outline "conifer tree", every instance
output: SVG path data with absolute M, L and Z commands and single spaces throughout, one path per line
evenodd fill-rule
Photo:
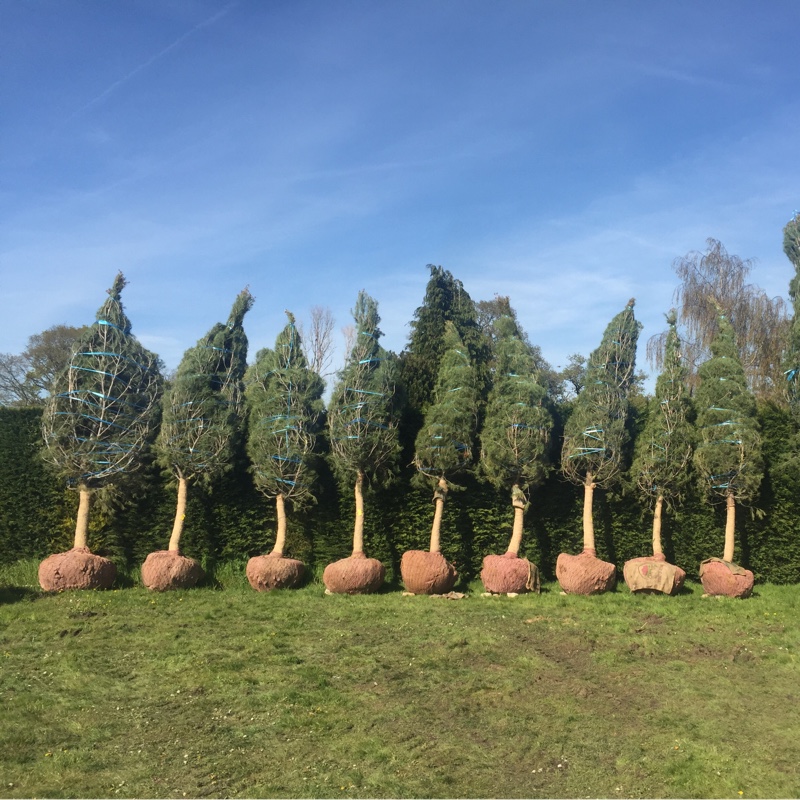
M 662 370 L 657 379 L 655 394 L 649 404 L 649 412 L 644 429 L 637 438 L 632 473 L 641 496 L 653 509 L 653 556 L 629 560 L 624 567 L 625 579 L 632 591 L 644 590 L 673 593 L 681 588 L 685 579 L 685 571 L 665 561 L 661 537 L 663 509 L 679 502 L 691 478 L 690 467 L 693 444 L 693 426 L 689 420 L 690 402 L 687 384 L 688 370 L 680 350 L 681 343 L 676 328 L 677 317 L 674 309 L 667 317 L 668 329 Z
M 364 551 L 364 489 L 369 484 L 383 481 L 395 471 L 398 456 L 397 419 L 395 404 L 396 369 L 395 358 L 380 346 L 379 314 L 376 301 L 362 290 L 358 296 L 353 314 L 355 323 L 355 338 L 350 354 L 333 390 L 329 406 L 328 420 L 331 454 L 334 470 L 342 483 L 354 486 L 355 512 L 352 556 L 327 565 L 322 578 L 328 591 L 334 593 L 362 593 L 374 591 L 382 584 L 385 572 L 382 562 L 366 557 Z
M 717 334 L 711 345 L 711 357 L 698 368 L 700 381 L 696 395 L 698 442 L 694 456 L 694 463 L 699 475 L 702 487 L 711 501 L 724 499 L 726 507 L 725 545 L 722 559 L 709 559 L 701 564 L 700 573 L 704 588 L 708 594 L 723 594 L 742 597 L 749 595 L 753 585 L 753 573 L 733 563 L 735 547 L 735 512 L 737 503 L 749 502 L 756 498 L 763 476 L 763 463 L 761 455 L 761 442 L 754 397 L 749 389 L 737 348 L 733 329 L 725 315 L 720 313 Z
M 589 594 L 604 591 L 615 584 L 615 566 L 596 558 L 593 518 L 593 494 L 595 487 L 607 488 L 619 480 L 628 435 L 626 425 L 629 409 L 628 395 L 634 380 L 636 346 L 641 325 L 634 317 L 632 298 L 624 310 L 615 316 L 607 327 L 599 347 L 591 354 L 587 368 L 586 382 L 575 402 L 572 414 L 566 422 L 561 463 L 562 472 L 568 479 L 584 488 L 583 528 L 584 548 L 580 557 L 561 553 L 557 561 L 556 573 L 563 590 L 569 593 Z
M 457 575 L 455 568 L 442 555 L 440 549 L 440 534 L 443 511 L 453 477 L 470 466 L 473 459 L 474 439 L 477 427 L 477 410 L 480 396 L 474 366 L 452 320 L 445 323 L 444 342 L 445 350 L 441 359 L 432 402 L 426 410 L 422 427 L 417 436 L 414 461 L 417 482 L 433 485 L 434 518 L 431 529 L 429 552 L 414 550 L 404 552 L 401 562 L 401 574 L 407 589 L 414 594 L 436 594 L 447 593 L 453 588 Z
M 127 280 L 120 271 L 108 292 L 109 296 L 97 312 L 96 321 L 80 335 L 73 348 L 69 364 L 55 380 L 43 414 L 44 456 L 80 495 L 73 550 L 51 556 L 40 564 L 39 577 L 42 587 L 47 590 L 107 587 L 113 582 L 115 571 L 113 563 L 90 553 L 87 546 L 88 520 L 93 493 L 137 468 L 154 432 L 162 386 L 159 357 L 142 347 L 131 331 L 131 324 L 123 309 L 120 297 Z
M 279 334 L 273 350 L 261 349 L 246 375 L 246 400 L 248 411 L 247 452 L 250 458 L 255 487 L 268 498 L 275 501 L 277 524 L 275 544 L 270 555 L 252 557 L 247 566 L 247 577 L 252 587 L 259 591 L 297 586 L 303 577 L 304 566 L 300 560 L 284 557 L 286 538 L 286 503 L 290 501 L 296 508 L 314 500 L 313 485 L 315 476 L 312 464 L 317 436 L 323 413 L 322 397 L 324 384 L 320 376 L 309 368 L 293 315 L 287 311 L 288 323 Z
M 165 399 L 161 429 L 155 445 L 159 463 L 171 473 L 177 484 L 177 506 L 168 550 L 150 553 L 142 567 L 142 580 L 148 588 L 160 590 L 192 586 L 203 574 L 197 561 L 180 555 L 180 539 L 184 528 L 189 482 L 198 481 L 208 485 L 232 466 L 233 454 L 242 427 L 243 413 L 243 380 L 246 364 L 248 344 L 242 321 L 255 300 L 246 288 L 236 298 L 226 324 L 217 323 L 194 346 L 185 352 Z
M 785 253 L 795 269 L 795 274 L 790 282 L 789 293 L 793 306 L 793 313 L 785 362 L 785 373 L 787 380 L 787 388 L 790 404 L 796 421 L 800 422 L 800 213 L 796 212 L 793 217 L 784 228 L 783 247 Z
M 538 568 L 526 559 L 519 558 L 524 526 L 524 515 L 529 503 L 529 492 L 543 481 L 548 471 L 547 455 L 553 419 L 546 405 L 547 389 L 542 385 L 530 348 L 524 340 L 514 319 L 510 316 L 502 316 L 495 321 L 495 366 L 493 383 L 489 393 L 482 435 L 481 468 L 488 481 L 499 490 L 509 490 L 514 515 L 512 533 L 505 556 L 489 555 L 484 558 L 481 578 L 487 591 L 495 593 L 517 593 L 532 589 L 539 591 Z

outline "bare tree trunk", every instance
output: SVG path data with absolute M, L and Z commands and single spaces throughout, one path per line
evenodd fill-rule
M 364 527 L 364 512 L 363 489 L 364 474 L 360 469 L 357 473 L 354 492 L 355 496 L 355 517 L 353 541 L 353 548 L 352 557 L 364 555 L 363 535 Z
M 513 523 L 512 534 L 507 553 L 516 556 L 518 556 L 523 534 L 525 500 L 524 495 L 516 483 L 512 488 L 512 506 L 514 510 L 514 519 Z
M 73 547 L 76 548 L 87 548 L 87 539 L 89 515 L 92 499 L 92 492 L 85 484 L 81 484 L 79 488 L 79 505 L 77 515 Z
M 184 525 L 185 515 L 187 500 L 187 480 L 182 474 L 178 476 L 177 505 L 176 512 L 171 536 L 168 549 L 171 552 L 179 553 L 179 543 Z
M 726 498 L 726 515 L 725 542 L 723 560 L 733 563 L 735 546 L 735 500 L 732 492 L 728 491 Z
M 271 555 L 283 556 L 286 534 L 286 520 L 284 496 L 281 494 L 276 495 L 276 507 L 277 527 L 275 544 Z
M 653 520 L 653 530 L 652 543 L 654 556 L 663 555 L 661 536 L 662 523 L 663 495 L 659 494 L 656 501 Z
M 587 471 L 584 483 L 583 529 L 584 547 L 584 551 L 596 555 L 593 519 L 593 492 L 596 485 L 593 480 L 593 474 Z
M 443 510 L 448 491 L 448 485 L 444 477 L 440 477 L 434 495 L 434 503 L 435 509 L 430 541 L 430 553 L 436 553 L 440 552 L 440 535 Z

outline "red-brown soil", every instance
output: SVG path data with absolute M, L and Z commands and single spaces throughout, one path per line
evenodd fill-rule
M 90 552 L 88 548 L 74 548 L 66 552 L 50 555 L 39 564 L 38 576 L 40 585 L 46 591 L 61 591 L 71 589 L 106 589 L 111 587 L 116 576 L 116 568 L 113 562 Z
M 614 564 L 599 560 L 593 551 L 584 550 L 580 555 L 573 555 L 562 553 L 558 556 L 556 567 L 556 576 L 564 592 L 571 594 L 579 594 L 588 595 L 600 593 L 613 589 L 616 582 L 616 568 Z
M 157 551 L 149 554 L 142 566 L 141 573 L 144 585 L 151 590 L 160 591 L 183 588 L 192 588 L 203 577 L 204 573 L 199 563 L 195 560 L 181 555 L 173 551 Z
M 624 563 L 623 572 L 625 581 L 629 588 L 633 592 L 675 594 L 682 588 L 686 577 L 685 571 L 675 565 L 669 564 L 663 554 L 649 556 L 632 559 Z
M 725 561 L 713 560 L 714 561 L 703 562 L 700 567 L 700 578 L 705 593 L 709 595 L 721 595 L 736 598 L 746 598 L 750 596 L 753 590 L 754 578 L 752 571 L 733 565 L 741 574 L 735 574 Z
M 330 593 L 357 594 L 365 594 L 377 591 L 383 583 L 385 575 L 385 569 L 383 565 L 378 559 L 367 558 L 364 554 L 348 557 L 327 565 L 323 573 L 323 582 Z
M 251 587 L 257 591 L 269 591 L 273 589 L 296 588 L 302 581 L 305 570 L 305 566 L 302 561 L 275 554 L 270 554 L 252 557 L 248 562 L 246 569 L 246 574 Z
M 454 565 L 447 561 L 441 553 L 415 550 L 405 552 L 401 559 L 401 573 L 402 579 L 408 591 L 414 594 L 446 594 L 451 591 L 456 582 L 457 574 Z
M 522 593 L 533 590 L 538 592 L 539 580 L 537 567 L 525 558 L 521 558 L 510 552 L 503 555 L 489 555 L 484 558 L 482 571 L 480 576 L 486 591 L 494 593 Z

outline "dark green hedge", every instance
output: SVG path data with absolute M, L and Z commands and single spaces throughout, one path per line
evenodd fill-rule
M 77 498 L 49 474 L 40 458 L 39 410 L 0 408 L 0 564 L 44 555 L 71 547 Z M 789 412 L 771 405 L 759 409 L 767 472 L 756 507 L 763 515 L 742 507 L 738 509 L 736 561 L 754 570 L 758 581 L 800 583 L 800 458 L 791 454 L 800 452 Z M 212 567 L 214 562 L 241 559 L 271 549 L 275 526 L 274 507 L 253 488 L 243 453 L 237 462 L 210 493 L 191 485 L 182 549 Z M 174 512 L 175 490 L 152 464 L 124 489 L 128 502 L 114 507 L 99 501 L 91 514 L 90 547 L 133 569 L 152 551 L 167 547 Z M 511 532 L 512 514 L 509 498 L 473 478 L 464 479 L 464 490 L 450 492 L 442 527 L 442 550 L 467 580 L 478 574 L 485 554 L 505 552 Z M 400 557 L 406 549 L 427 549 L 433 512 L 430 494 L 409 486 L 410 474 L 405 474 L 390 488 L 368 493 L 366 500 L 366 544 L 368 553 L 386 563 L 390 580 L 397 579 Z M 582 489 L 566 482 L 555 472 L 532 496 L 522 553 L 538 564 L 545 578 L 552 579 L 558 552 L 579 552 L 582 545 L 581 515 Z M 299 514 L 290 509 L 288 539 L 290 554 L 307 562 L 318 575 L 327 563 L 350 554 L 354 506 L 352 494 L 340 491 L 323 464 L 318 491 L 318 503 Z M 621 567 L 626 559 L 651 553 L 651 516 L 633 493 L 597 491 L 595 495 L 595 525 L 598 554 Z M 706 504 L 693 492 L 677 512 L 664 514 L 664 541 L 667 557 L 695 576 L 701 559 L 722 555 L 724 522 L 723 510 Z

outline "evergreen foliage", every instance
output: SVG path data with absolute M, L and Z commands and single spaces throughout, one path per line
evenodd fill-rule
M 566 424 L 562 452 L 562 471 L 567 478 L 577 484 L 583 484 L 589 473 L 597 486 L 606 488 L 619 480 L 625 448 L 629 438 L 626 424 L 629 404 L 628 395 L 634 380 L 636 347 L 641 325 L 634 317 L 632 298 L 625 309 L 614 317 L 606 328 L 600 345 L 590 356 L 586 374 L 586 382 L 574 404 L 573 411 Z
M 793 217 L 784 228 L 783 247 L 785 253 L 795 269 L 795 274 L 792 278 L 789 285 L 789 295 L 793 304 L 793 314 L 787 350 L 784 363 L 789 401 L 796 418 L 800 421 L 800 215 L 796 212 Z
M 138 465 L 157 422 L 162 383 L 158 357 L 144 348 L 132 334 L 130 321 L 124 312 L 120 297 L 127 280 L 119 272 L 108 292 L 109 296 L 97 312 L 95 323 L 80 336 L 74 346 L 69 365 L 54 381 L 53 392 L 45 407 L 42 423 L 45 447 L 44 456 L 69 482 L 88 490 L 102 486 L 116 475 L 133 471 Z
M 712 357 L 699 367 L 700 382 L 695 398 L 697 413 L 698 442 L 694 458 L 705 493 L 712 498 L 732 496 L 736 502 L 749 502 L 755 499 L 763 478 L 763 465 L 755 399 L 748 388 L 747 380 L 737 350 L 733 328 L 725 315 L 720 314 L 717 334 L 711 345 Z
M 269 499 L 280 495 L 298 505 L 313 499 L 314 474 L 311 463 L 323 414 L 322 395 L 325 387 L 321 377 L 309 369 L 293 314 L 286 311 L 289 321 L 277 337 L 274 349 L 261 349 L 246 374 L 246 399 L 248 411 L 247 452 L 251 461 L 255 487 Z

